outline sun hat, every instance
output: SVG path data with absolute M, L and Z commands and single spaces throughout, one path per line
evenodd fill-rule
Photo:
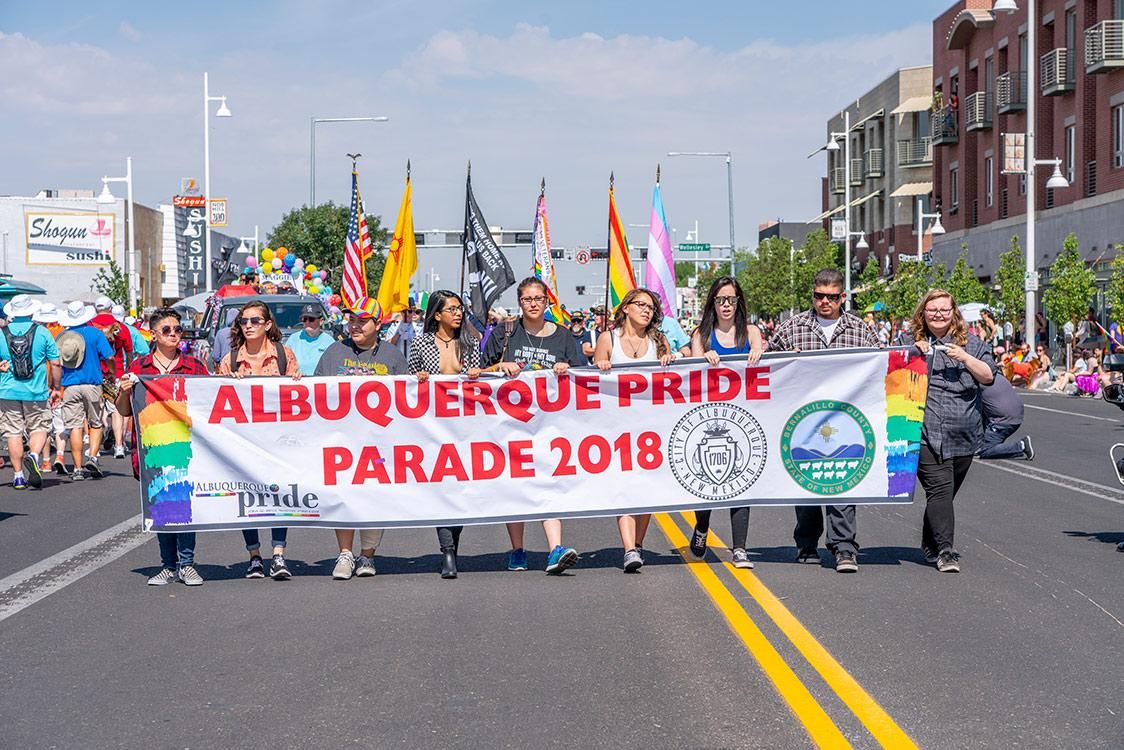
M 66 368 L 73 369 L 78 368 L 84 359 L 86 342 L 84 337 L 76 331 L 63 331 L 56 340 L 56 345 L 58 349 L 62 366 Z
M 104 295 L 97 298 L 94 303 L 94 307 L 96 311 L 111 310 L 114 304 L 111 299 Z
M 4 313 L 9 319 L 34 316 L 40 309 L 41 303 L 26 294 L 20 294 L 14 296 L 3 308 Z
M 377 299 L 365 296 L 355 301 L 349 311 L 353 317 L 361 319 L 373 319 L 378 320 L 382 318 L 382 309 L 380 304 Z
M 94 309 L 79 300 L 74 300 L 67 305 L 65 309 L 58 311 L 58 322 L 66 327 L 75 327 L 89 322 L 96 314 Z
M 118 304 L 114 304 L 111 309 L 111 313 L 115 320 L 119 322 L 123 322 L 125 317 L 125 309 L 123 305 Z
M 58 312 L 55 303 L 46 302 L 41 304 L 39 311 L 33 317 L 34 321 L 40 323 L 58 323 Z

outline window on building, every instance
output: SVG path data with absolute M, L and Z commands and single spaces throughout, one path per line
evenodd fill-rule
M 1076 64 L 1078 53 L 1077 45 L 1078 47 L 1077 37 L 1078 33 L 1076 9 L 1072 8 L 1065 12 L 1065 27 L 1067 56 L 1066 81 L 1075 81 Z
M 989 156 L 985 158 L 984 164 L 985 174 L 985 203 L 987 207 L 992 207 L 994 203 L 994 158 Z
M 959 195 L 958 176 L 959 170 L 956 166 L 949 170 L 949 186 L 950 208 L 954 213 L 958 208 L 959 204 Z
M 1076 126 L 1069 126 L 1065 128 L 1065 157 L 1064 170 L 1067 180 L 1073 185 L 1075 178 L 1076 150 Z
M 1027 179 L 1026 174 L 1020 174 L 1018 181 L 1018 191 L 1020 195 L 1026 195 L 1027 189 Z
M 1026 34 L 1020 34 L 1018 39 L 1019 51 L 1019 57 L 1020 65 L 1019 70 L 1025 73 L 1029 68 L 1028 64 L 1029 58 L 1029 52 L 1027 36 Z
M 1112 123 L 1113 167 L 1118 168 L 1124 166 L 1124 105 L 1120 105 L 1112 108 Z
M 985 59 L 984 70 L 984 82 L 981 89 L 991 94 L 995 81 L 995 72 L 994 57 L 989 56 Z
M 1124 0 L 1114 0 L 1114 19 L 1124 19 Z

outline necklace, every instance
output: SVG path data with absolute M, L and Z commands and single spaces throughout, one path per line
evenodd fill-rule
M 453 344 L 453 339 L 449 338 L 449 339 L 444 338 L 439 334 L 435 333 L 434 335 L 435 339 L 443 343 L 447 347 Z
M 529 336 L 532 336 L 538 340 L 539 348 L 544 348 L 544 340 L 549 334 L 545 333 L 549 324 L 545 321 L 540 329 L 540 334 L 532 334 L 524 325 L 524 329 Z
M 170 372 L 173 367 L 178 361 L 179 357 L 168 361 L 166 364 L 161 364 L 154 352 L 152 360 L 161 373 L 166 374 Z

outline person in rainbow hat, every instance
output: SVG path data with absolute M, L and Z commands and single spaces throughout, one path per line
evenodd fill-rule
M 376 298 L 362 297 L 348 310 L 348 337 L 341 341 L 332 343 L 322 354 L 315 368 L 314 376 L 360 376 L 373 377 L 409 374 L 406 358 L 395 346 L 379 340 L 379 332 L 382 309 Z M 332 576 L 337 580 L 348 580 L 353 576 L 368 577 L 376 574 L 373 558 L 383 535 L 383 529 L 359 529 L 359 535 L 361 548 L 358 557 L 353 554 L 354 529 L 335 529 L 339 552 Z

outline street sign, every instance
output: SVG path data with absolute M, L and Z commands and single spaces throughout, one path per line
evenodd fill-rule
M 591 257 L 589 249 L 585 248 L 580 248 L 574 254 L 574 259 L 577 264 L 584 265 L 590 263 Z
M 1026 133 L 1003 133 L 1003 163 L 1002 174 L 1026 174 Z
M 1037 272 L 1024 272 L 1024 291 L 1031 292 L 1035 292 L 1039 290 L 1039 280 Z
M 712 246 L 708 243 L 680 243 L 677 247 L 678 251 L 683 252 L 709 252 Z
M 845 218 L 833 218 L 831 222 L 831 240 L 847 240 L 847 228 Z
M 184 195 L 197 195 L 199 191 L 198 181 L 194 178 L 181 178 L 181 189 L 180 193 Z
M 227 226 L 227 199 L 223 198 L 212 198 L 210 202 L 210 225 L 223 227 Z

